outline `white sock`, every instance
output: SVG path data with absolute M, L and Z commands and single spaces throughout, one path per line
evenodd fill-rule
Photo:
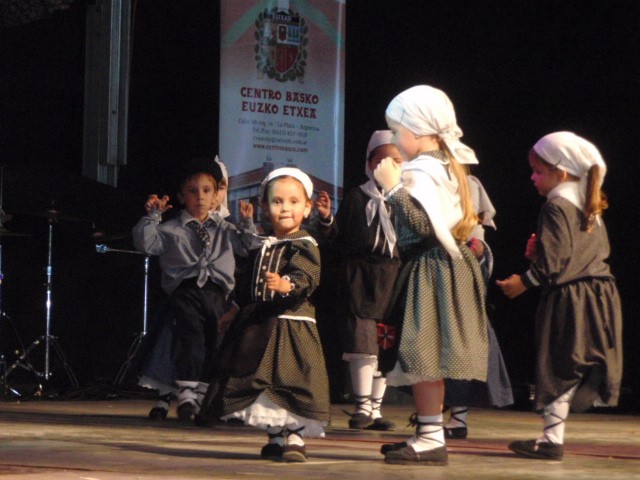
M 371 401 L 372 411 L 371 416 L 374 420 L 382 417 L 381 412 L 381 406 L 384 396 L 386 389 L 386 378 L 381 375 L 379 371 L 373 378 L 372 392 L 371 395 Z
M 274 427 L 270 426 L 267 428 L 267 432 L 269 439 L 268 443 L 272 444 L 276 444 L 284 447 L 285 436 L 284 427 Z
M 465 406 L 450 407 L 450 417 L 445 426 L 447 428 L 459 428 L 467 426 L 467 417 L 469 409 Z
M 557 444 L 563 444 L 565 428 L 565 421 L 569 414 L 571 400 L 575 392 L 576 386 L 556 399 L 555 401 L 545 407 L 543 411 L 544 435 L 536 442 L 547 442 Z
M 363 413 L 369 417 L 371 414 L 371 398 L 373 382 L 374 366 L 376 362 L 375 357 L 365 357 L 361 358 L 353 358 L 349 360 L 349 367 L 353 393 L 356 404 L 356 408 L 355 413 Z
M 197 406 L 197 395 L 196 390 L 198 386 L 199 382 L 195 381 L 176 381 L 176 386 L 177 384 L 179 390 L 178 395 L 178 404 L 181 405 L 188 402 L 192 403 Z
M 170 409 L 169 408 L 172 394 L 172 390 L 169 386 L 165 388 L 158 388 L 157 393 L 158 398 L 155 406 L 166 410 Z
M 287 438 L 286 440 L 288 445 L 294 445 L 303 446 L 305 445 L 304 440 L 304 432 L 305 426 L 301 427 L 295 428 L 287 426 L 286 428 L 287 432 Z
M 199 382 L 196 388 L 196 413 L 199 413 L 205 396 L 207 392 L 209 385 L 208 383 L 200 382 Z
M 431 416 L 417 416 L 418 425 L 416 427 L 416 435 L 410 439 L 407 443 L 413 447 L 416 452 L 432 450 L 436 448 L 443 447 L 445 444 L 444 432 L 442 424 L 443 420 L 443 414 Z

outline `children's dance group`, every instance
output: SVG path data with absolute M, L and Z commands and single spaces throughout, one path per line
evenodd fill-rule
M 226 198 L 228 179 L 224 165 L 216 158 L 191 160 L 180 180 L 178 198 L 184 209 L 162 218 L 171 208 L 168 196 L 150 195 L 144 206 L 147 214 L 133 228 L 135 248 L 159 257 L 163 288 L 168 298 L 153 347 L 140 374 L 140 384 L 159 390 L 159 400 L 148 416 L 165 419 L 172 395 L 178 399 L 178 418 L 204 424 L 214 421 L 236 421 L 266 430 L 267 440 L 260 453 L 261 458 L 292 462 L 306 462 L 305 438 L 323 436 L 330 419 L 329 385 L 313 299 L 321 277 L 320 246 L 331 245 L 343 254 L 346 315 L 339 323 L 344 360 L 348 363 L 355 408 L 348 421 L 350 429 L 390 430 L 395 426 L 381 414 L 381 406 L 387 384 L 412 393 L 415 411 L 410 420 L 417 430 L 407 441 L 380 446 L 386 464 L 448 465 L 446 438 L 466 438 L 469 407 L 513 404 L 511 386 L 498 343 L 487 314 L 486 293 L 493 263 L 491 250 L 484 240 L 484 227 L 494 227 L 495 210 L 481 183 L 468 172 L 478 161 L 473 150 L 463 143 L 452 102 L 442 90 L 420 84 L 397 95 L 385 110 L 388 129 L 374 132 L 367 147 L 365 169 L 369 181 L 347 193 L 334 217 L 328 193 L 315 191 L 309 176 L 297 168 L 276 168 L 261 183 L 258 202 L 264 221 L 261 226 L 253 223 L 254 205 L 240 202 L 240 223 L 231 223 Z M 535 319 L 536 370 L 535 409 L 542 415 L 543 431 L 537 439 L 512 442 L 508 447 L 519 456 L 558 461 L 563 457 L 564 430 L 569 411 L 617 405 L 622 373 L 622 320 L 619 293 L 608 264 L 609 244 L 602 214 L 608 205 L 601 188 L 607 168 L 596 146 L 574 133 L 563 131 L 543 136 L 528 153 L 533 185 L 546 200 L 539 214 L 537 230 L 525 244 L 529 270 L 495 282 L 509 299 L 537 286 L 541 292 Z M 451 410 L 445 423 L 443 408 Z M 313 226 L 307 226 L 315 209 Z

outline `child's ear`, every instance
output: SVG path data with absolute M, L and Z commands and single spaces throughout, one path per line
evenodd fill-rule
M 304 211 L 304 217 L 305 219 L 308 218 L 311 212 L 313 206 L 313 202 L 310 200 L 308 201 L 307 202 Z
M 178 200 L 180 204 L 184 204 L 184 197 L 181 192 L 178 192 L 177 197 Z

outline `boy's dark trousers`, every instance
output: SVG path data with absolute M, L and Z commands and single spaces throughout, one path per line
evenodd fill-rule
M 202 288 L 198 287 L 195 278 L 191 278 L 182 282 L 172 295 L 172 306 L 176 322 L 174 334 L 176 353 L 176 379 L 180 381 L 198 382 L 202 379 L 210 378 L 210 372 L 213 367 L 212 363 L 216 348 L 218 318 L 223 314 L 225 296 L 221 287 L 209 280 Z

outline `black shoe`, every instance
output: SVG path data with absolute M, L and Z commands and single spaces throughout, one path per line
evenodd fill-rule
M 390 443 L 381 445 L 380 452 L 381 454 L 386 455 L 388 452 L 401 449 L 405 447 L 407 447 L 407 442 L 400 442 L 398 443 Z
M 445 426 L 444 429 L 445 439 L 467 439 L 468 431 L 467 427 L 458 427 L 450 428 Z
M 354 414 L 349 414 L 351 417 L 348 422 L 349 428 L 354 429 L 364 429 L 373 424 L 373 420 L 370 416 L 363 413 L 356 413 Z
M 265 459 L 278 460 L 282 459 L 284 451 L 284 446 L 274 443 L 268 443 L 262 447 L 261 452 L 261 458 Z
M 185 422 L 193 420 L 196 412 L 196 408 L 194 404 L 190 402 L 185 402 L 178 406 L 177 410 L 177 414 L 180 421 L 184 421 Z
M 562 460 L 564 450 L 562 444 L 556 444 L 549 442 L 537 442 L 537 440 L 530 440 L 528 441 L 517 441 L 511 442 L 508 446 L 512 451 L 521 456 L 529 458 L 551 460 Z
M 385 419 L 381 417 L 375 419 L 371 425 L 365 427 L 363 428 L 367 430 L 386 431 L 395 429 L 395 424 L 389 420 Z
M 283 450 L 282 456 L 282 460 L 289 462 L 306 462 L 306 447 L 298 445 L 286 445 Z
M 385 463 L 393 464 L 412 465 L 444 466 L 448 465 L 448 454 L 445 446 L 422 452 L 416 452 L 412 446 L 406 446 L 406 447 L 396 450 L 389 451 L 385 456 Z
M 165 420 L 168 414 L 168 410 L 162 407 L 157 406 L 152 408 L 149 412 L 148 417 L 153 420 Z

